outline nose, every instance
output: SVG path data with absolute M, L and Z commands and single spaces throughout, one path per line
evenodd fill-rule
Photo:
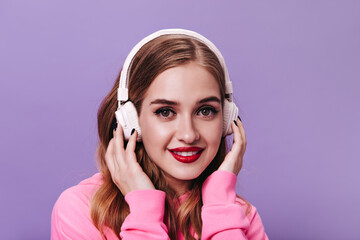
M 176 132 L 176 136 L 177 140 L 181 141 L 187 144 L 191 144 L 195 142 L 200 139 L 200 134 L 195 124 L 194 125 L 194 120 L 191 115 L 191 114 L 186 115 L 179 117 Z

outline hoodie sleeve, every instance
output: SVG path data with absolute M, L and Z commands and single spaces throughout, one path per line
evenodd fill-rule
M 90 207 L 89 194 L 90 190 L 86 190 L 86 186 L 75 186 L 64 191 L 55 204 L 52 212 L 51 225 L 51 240 L 103 240 L 102 236 L 93 223 L 89 211 Z M 169 240 L 167 232 L 167 228 L 163 222 L 165 203 L 165 193 L 158 190 L 140 190 L 131 192 L 124 197 L 130 207 L 130 213 L 126 218 L 121 228 L 120 237 L 124 240 Z M 103 230 L 108 240 L 117 240 L 120 238 L 111 229 L 105 226 Z
M 265 233 L 263 225 L 255 207 L 252 207 L 250 214 L 247 216 L 243 208 L 236 197 L 235 186 L 237 178 L 234 173 L 226 171 L 216 171 L 208 177 L 204 183 L 202 189 L 202 193 L 203 205 L 201 214 L 203 225 L 201 239 L 206 240 L 221 240 L 225 239 L 240 240 L 269 240 Z
M 130 210 L 129 214 L 122 225 L 120 235 L 123 240 L 131 239 L 132 240 L 169 240 L 168 231 L 166 226 L 163 221 L 165 209 L 165 199 L 166 195 L 165 192 L 158 190 L 137 190 L 129 193 L 124 197 L 129 206 Z

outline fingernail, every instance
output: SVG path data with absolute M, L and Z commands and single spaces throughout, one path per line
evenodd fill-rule
M 234 119 L 234 123 L 237 127 L 238 126 L 235 120 Z
M 131 132 L 131 134 L 132 136 L 135 131 L 134 127 Z
M 113 129 L 116 130 L 117 128 L 117 122 L 118 121 L 114 120 L 112 126 L 113 124 Z
M 239 115 L 238 118 L 242 123 L 242 121 L 240 117 Z

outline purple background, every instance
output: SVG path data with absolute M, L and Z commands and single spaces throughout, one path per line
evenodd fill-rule
M 236 190 L 257 207 L 270 239 L 360 239 L 360 192 L 359 155 L 360 115 L 359 111 L 360 87 L 360 2 L 343 0 L 303 1 L 276 0 L 270 1 L 131 1 L 92 1 L 88 0 L 58 1 L 34 0 L 30 1 L 0 0 L 0 7 L 0 138 L 1 158 L 0 239 L 49 239 L 51 210 L 55 201 L 62 191 L 97 172 L 94 158 L 97 142 L 96 112 L 101 101 L 110 89 L 128 52 L 141 38 L 159 29 L 177 27 L 195 30 L 211 39 L 224 54 L 235 89 L 235 96 L 247 132 L 248 144 L 243 167 Z

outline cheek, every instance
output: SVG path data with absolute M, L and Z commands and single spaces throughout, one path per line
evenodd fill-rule
M 171 128 L 165 124 L 159 124 L 157 120 L 152 116 L 148 114 L 145 114 L 141 116 L 140 115 L 139 122 L 142 134 L 142 139 L 144 146 L 150 150 L 151 150 L 150 146 L 154 147 L 155 146 L 159 146 L 163 147 L 163 146 L 171 135 L 170 130 Z
M 221 140 L 222 136 L 222 119 L 220 116 L 216 121 L 205 123 L 199 124 L 198 128 L 201 133 L 202 138 L 211 149 L 211 154 L 215 153 L 217 152 L 220 145 Z
M 221 140 L 222 135 L 223 121 L 222 114 L 218 114 L 220 115 L 218 116 L 212 121 L 206 122 L 208 121 L 202 122 L 200 122 L 197 127 L 202 132 L 202 136 L 203 136 L 207 139 L 214 141 L 219 141 L 220 138 Z
M 217 126 L 217 128 L 208 128 L 207 131 L 205 131 L 203 135 L 204 139 L 206 139 L 207 142 L 210 147 L 215 148 L 216 152 L 220 144 L 222 135 L 222 125 L 221 127 Z M 214 129 L 213 131 L 209 131 L 208 129 Z

